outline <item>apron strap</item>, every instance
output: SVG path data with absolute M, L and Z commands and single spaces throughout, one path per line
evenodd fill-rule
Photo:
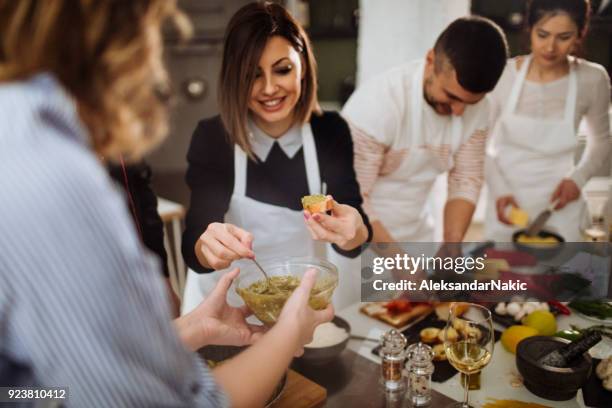
M 531 60 L 531 55 L 526 56 L 514 82 L 508 101 L 507 108 L 507 113 L 514 113 L 517 105 L 521 90 L 525 81 L 528 70 Z
M 321 180 L 318 159 L 311 126 L 310 123 L 304 123 L 301 130 L 303 143 L 303 148 L 305 165 L 308 185 L 310 195 L 323 193 L 321 187 Z
M 564 120 L 573 123 L 576 108 L 577 90 L 577 76 L 573 61 L 569 63 L 570 68 L 568 80 L 568 90 L 564 113 Z M 514 113 L 518 103 L 519 96 L 524 84 L 532 56 L 528 54 L 525 58 L 513 86 L 508 100 L 507 109 L 507 113 Z
M 412 131 L 410 147 L 411 149 L 418 146 L 423 143 L 424 145 L 424 139 L 422 133 L 422 118 L 423 114 L 422 110 L 423 88 L 423 81 L 425 62 L 419 64 L 413 75 L 412 81 L 411 100 L 411 111 Z
M 576 110 L 577 96 L 577 76 L 575 66 L 575 60 L 569 62 L 570 69 L 569 73 L 568 84 L 568 91 L 566 99 L 565 113 L 564 120 L 569 122 L 574 128 L 574 123 L 573 125 Z
M 463 122 L 461 116 L 452 115 L 451 130 L 451 155 L 457 152 L 461 144 L 462 135 L 463 129 Z
M 237 196 L 244 197 L 246 194 L 246 184 L 247 162 L 247 157 L 245 153 L 239 145 L 235 144 L 234 151 L 234 185 L 233 194 Z
M 307 123 L 302 126 L 302 132 L 305 166 L 308 185 L 310 194 L 317 194 L 321 193 L 321 181 L 318 160 L 313 136 L 310 124 Z M 235 145 L 234 150 L 234 188 L 233 193 L 238 196 L 244 197 L 246 194 L 247 156 L 239 145 Z

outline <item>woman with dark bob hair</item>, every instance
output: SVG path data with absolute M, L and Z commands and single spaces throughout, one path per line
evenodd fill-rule
M 226 268 L 234 261 L 256 257 L 260 259 L 282 256 L 315 256 L 315 241 L 330 242 L 338 253 L 350 257 L 356 257 L 371 234 L 368 221 L 361 207 L 362 201 L 353 166 L 353 148 L 348 126 L 337 113 L 325 112 L 318 109 L 316 64 L 308 37 L 297 21 L 280 5 L 268 2 L 254 2 L 243 7 L 231 18 L 226 33 L 218 95 L 220 115 L 201 121 L 195 130 L 187 157 L 189 164 L 186 179 L 191 191 L 191 201 L 183 241 L 183 255 L 189 267 L 200 274 Z M 301 197 L 315 194 L 333 194 L 331 213 L 312 213 L 302 209 Z M 214 275 L 200 276 L 189 274 L 186 298 L 194 292 L 205 292 Z
M 487 206 L 486 235 L 489 240 L 510 241 L 516 227 L 512 225 L 509 206 L 525 210 L 531 220 L 550 205 L 555 209 L 545 228 L 558 233 L 567 241 L 582 241 L 582 231 L 590 221 L 585 200 L 581 190 L 600 168 L 609 154 L 609 124 L 610 80 L 603 66 L 573 56 L 587 35 L 590 10 L 589 0 L 532 0 L 527 3 L 526 20 L 532 53 L 511 59 L 492 94 L 493 113 L 497 121 L 492 136 L 486 168 L 489 197 Z M 578 141 L 577 133 L 579 124 L 584 117 L 588 126 L 586 148 L 579 162 L 574 165 L 574 157 Z

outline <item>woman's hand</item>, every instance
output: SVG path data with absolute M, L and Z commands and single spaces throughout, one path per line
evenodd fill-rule
M 515 200 L 514 196 L 509 195 L 499 197 L 496 201 L 496 208 L 498 220 L 503 223 L 507 225 L 513 225 L 511 221 L 506 217 L 506 211 L 508 206 L 514 206 L 515 208 L 519 208 L 519 206 Z
M 229 306 L 226 299 L 229 288 L 239 273 L 239 269 L 237 268 L 223 275 L 209 296 L 202 301 L 192 312 L 175 320 L 175 324 L 182 340 L 191 350 L 196 350 L 208 344 L 240 346 L 252 344 L 261 337 L 264 327 L 247 323 L 246 318 L 253 313 L 245 306 L 237 308 Z
M 253 238 L 252 234 L 240 228 L 228 223 L 211 223 L 200 237 L 196 243 L 196 254 L 201 264 L 205 267 L 218 270 L 228 268 L 233 261 L 244 258 L 254 258 L 252 247 Z
M 310 293 L 316 281 L 317 269 L 309 269 L 304 274 L 299 285 L 292 294 L 284 305 L 276 324 L 273 329 L 282 331 L 287 334 L 287 338 L 294 338 L 296 341 L 296 356 L 303 355 L 303 346 L 311 342 L 315 328 L 322 323 L 331 321 L 334 316 L 334 309 L 330 302 L 325 310 L 316 311 L 310 307 L 309 302 Z
M 310 292 L 315 282 L 316 270 L 310 270 L 306 271 L 299 285 L 286 302 L 275 325 L 253 345 L 247 348 L 237 355 L 214 368 L 213 373 L 216 381 L 229 397 L 232 406 L 241 407 L 263 406 L 276 385 L 291 363 L 293 356 L 302 354 L 304 345 L 311 341 L 315 327 L 324 322 L 332 320 L 334 313 L 333 308 L 330 304 L 325 310 L 315 311 L 309 305 Z
M 312 214 L 305 209 L 304 214 L 307 226 L 313 239 L 333 243 L 344 250 L 351 250 L 363 244 L 367 239 L 368 232 L 361 215 L 356 209 L 348 205 L 340 204 L 333 200 L 332 215 L 321 213 Z
M 555 190 L 551 198 L 551 203 L 557 201 L 557 203 L 554 209 L 559 210 L 566 206 L 569 203 L 579 198 L 580 196 L 580 189 L 574 181 L 570 179 L 563 179 L 559 184 Z

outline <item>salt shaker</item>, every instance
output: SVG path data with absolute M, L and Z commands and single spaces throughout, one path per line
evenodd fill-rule
M 381 336 L 382 377 L 382 380 L 387 391 L 398 391 L 404 388 L 403 370 L 405 359 L 405 349 L 407 342 L 405 336 L 393 328 Z
M 418 407 L 428 405 L 431 400 L 431 378 L 434 371 L 433 358 L 433 352 L 431 347 L 420 342 L 409 346 L 406 353 L 408 358 L 409 386 L 410 399 L 413 406 Z

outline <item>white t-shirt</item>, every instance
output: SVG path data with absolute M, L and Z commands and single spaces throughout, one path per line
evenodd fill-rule
M 369 195 L 375 183 L 385 182 L 380 178 L 396 171 L 407 156 L 413 141 L 411 102 L 411 95 L 413 75 L 423 64 L 423 60 L 417 60 L 390 70 L 360 85 L 344 106 L 342 113 L 351 126 L 355 151 L 355 168 L 364 198 L 364 208 L 373 219 L 378 219 L 369 204 Z M 454 166 L 449 172 L 448 199 L 461 198 L 476 203 L 483 180 L 482 176 L 487 131 L 489 127 L 489 101 L 485 98 L 479 103 L 467 106 L 462 117 L 462 130 L 461 141 L 457 150 L 450 152 L 452 117 L 437 114 L 433 108 L 423 99 L 422 127 L 424 135 L 419 139 L 445 162 L 451 153 L 454 160 Z
M 360 85 L 344 106 L 342 113 L 356 126 L 382 143 L 392 148 L 402 148 L 410 146 L 412 134 L 411 96 L 412 80 L 415 70 L 423 64 L 423 60 L 417 60 L 392 69 Z M 450 131 L 451 117 L 438 114 L 431 106 L 423 102 L 423 122 L 426 144 L 438 145 L 450 142 Z M 476 104 L 467 106 L 462 116 L 463 124 L 462 142 L 466 142 L 477 130 L 487 129 L 489 120 L 488 113 L 488 102 L 486 98 Z

